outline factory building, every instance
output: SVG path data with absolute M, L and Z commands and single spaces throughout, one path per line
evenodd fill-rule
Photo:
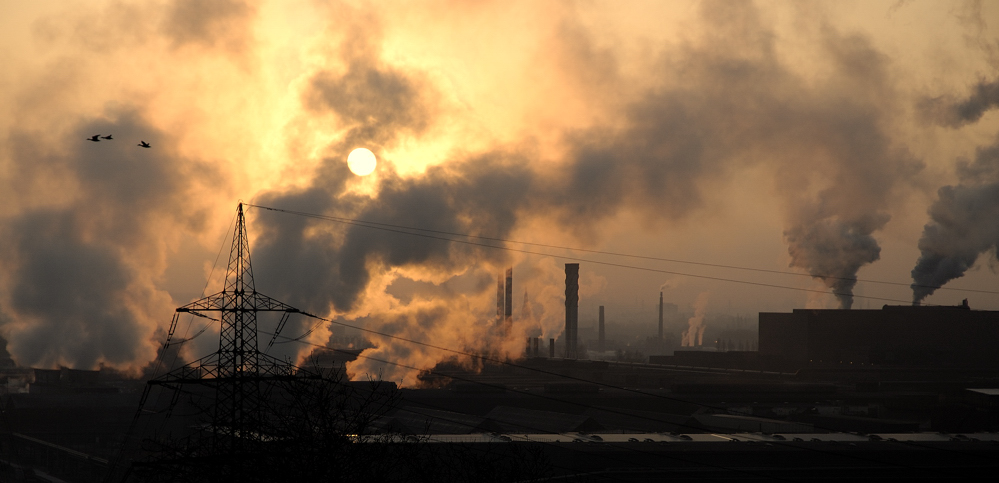
M 999 347 L 999 311 L 983 311 L 971 310 L 966 301 L 962 306 L 885 306 L 879 310 L 828 310 L 796 309 L 789 313 L 759 313 L 759 352 L 761 357 L 815 363 L 918 365 L 941 367 L 995 367 L 999 365 L 995 352 Z

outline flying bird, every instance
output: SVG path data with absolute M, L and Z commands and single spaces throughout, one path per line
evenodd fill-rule
M 99 139 L 100 135 L 98 134 L 96 135 L 94 135 L 89 138 L 87 138 L 87 140 L 95 142 L 99 142 L 100 141 Z
M 149 148 L 152 146 L 144 141 L 142 141 L 136 146 L 140 146 L 144 148 Z
M 106 136 L 101 136 L 101 139 L 110 140 L 112 140 L 113 139 L 111 134 L 110 134 Z

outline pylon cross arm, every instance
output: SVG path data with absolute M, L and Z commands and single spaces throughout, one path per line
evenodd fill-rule
M 240 309 L 251 309 L 257 311 L 280 311 L 294 313 L 299 313 L 299 309 L 257 292 L 243 295 L 241 305 L 237 306 L 237 296 L 231 292 L 222 291 L 208 296 L 178 308 L 176 312 L 221 311 L 228 311 Z

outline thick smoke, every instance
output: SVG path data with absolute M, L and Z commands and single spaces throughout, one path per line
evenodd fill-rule
M 700 293 L 694 303 L 695 314 L 688 319 L 688 329 L 682 333 L 681 346 L 686 347 L 693 347 L 703 345 L 703 334 L 706 328 L 704 321 L 707 305 L 709 298 L 709 292 Z
M 856 273 L 862 266 L 878 260 L 880 256 L 880 247 L 871 234 L 885 225 L 889 217 L 884 214 L 879 214 L 846 221 L 835 218 L 816 218 L 814 222 L 797 226 L 783 233 L 789 245 L 789 252 L 792 258 L 792 266 L 806 268 L 811 275 L 831 288 L 843 309 L 851 308 L 853 301 L 852 291 L 857 281 Z
M 248 21 L 252 20 L 256 9 L 246 2 L 239 0 L 219 0 L 205 3 L 197 0 L 174 0 L 167 8 L 159 29 L 170 42 L 173 48 L 182 48 L 188 45 L 211 48 L 221 48 L 233 54 L 241 54 L 249 48 L 252 41 L 246 27 Z
M 820 42 L 832 65 L 832 76 L 816 85 L 800 78 L 775 55 L 773 38 L 750 5 L 711 4 L 704 12 L 709 38 L 725 39 L 725 50 L 712 45 L 691 45 L 673 56 L 663 76 L 674 81 L 648 93 L 625 110 L 625 129 L 607 136 L 595 131 L 580 137 L 568 187 L 551 193 L 565 202 L 554 204 L 565 213 L 562 222 L 571 227 L 573 219 L 603 217 L 623 205 L 650 206 L 665 218 L 682 218 L 697 210 L 711 192 L 702 188 L 732 169 L 763 164 L 776 172 L 775 188 L 785 200 L 787 217 L 785 235 L 792 266 L 803 269 L 830 287 L 845 309 L 852 305 L 852 290 L 858 269 L 878 259 L 880 248 L 873 236 L 890 218 L 886 211 L 893 193 L 919 171 L 922 165 L 905 149 L 893 143 L 887 130 L 898 110 L 886 56 L 873 49 L 864 37 L 842 35 L 822 24 Z
M 29 51 L 30 60 L 12 65 L 0 98 L 8 115 L 0 125 L 0 189 L 4 194 L 0 217 L 0 247 L 5 255 L 0 277 L 0 327 L 13 359 L 22 366 L 96 369 L 103 364 L 136 374 L 154 358 L 174 307 L 187 302 L 172 300 L 163 277 L 181 239 L 193 239 L 211 224 L 200 205 L 229 189 L 219 184 L 219 166 L 205 164 L 189 153 L 198 151 L 186 127 L 200 122 L 203 111 L 180 107 L 179 99 L 190 100 L 200 89 L 183 92 L 184 82 L 196 75 L 205 48 L 219 47 L 229 56 L 246 46 L 244 22 L 249 21 L 252 9 L 240 9 L 235 2 L 205 6 L 176 1 L 163 7 L 116 2 L 32 19 L 23 50 Z M 214 64 L 211 75 L 223 78 L 228 72 L 224 65 Z M 95 142 L 84 140 L 96 134 L 113 137 Z M 146 150 L 135 145 L 142 139 L 154 146 Z
M 963 276 L 981 254 L 992 251 L 994 256 L 999 257 L 999 201 L 999 137 L 993 145 L 977 149 L 974 161 L 960 163 L 958 167 L 960 181 L 957 185 L 941 187 L 938 192 L 938 200 L 929 208 L 930 222 L 925 225 L 919 244 L 921 255 L 912 271 L 913 302 L 917 304 L 949 281 Z
M 0 223 L 0 247 L 7 254 L 3 276 L 4 310 L 10 321 L 2 327 L 15 361 L 24 366 L 94 369 L 102 363 L 134 371 L 154 356 L 153 334 L 171 308 L 171 298 L 150 280 L 146 263 L 156 264 L 165 247 L 155 242 L 162 227 L 185 223 L 183 170 L 192 164 L 165 149 L 147 150 L 136 147 L 130 140 L 143 139 L 167 143 L 170 137 L 148 126 L 134 110 L 111 113 L 108 118 L 83 121 L 64 134 L 63 141 L 42 149 L 38 140 L 52 139 L 48 133 L 20 132 L 9 139 L 9 158 L 17 170 L 14 177 L 28 182 L 9 186 L 26 205 Z M 94 143 L 83 140 L 95 133 L 111 134 L 117 138 Z
M 983 80 L 972 87 L 972 94 L 964 100 L 959 100 L 952 96 L 945 96 L 923 100 L 919 105 L 923 117 L 941 125 L 953 128 L 958 128 L 965 125 L 977 122 L 987 111 L 999 107 L 999 79 L 990 82 Z
M 830 287 L 845 309 L 850 307 L 857 270 L 878 259 L 880 248 L 872 235 L 889 221 L 885 211 L 892 188 L 919 169 L 919 162 L 892 144 L 883 126 L 895 112 L 886 59 L 862 38 L 842 37 L 826 25 L 822 40 L 835 69 L 827 84 L 816 86 L 797 77 L 775 54 L 773 37 L 750 5 L 721 3 L 703 7 L 708 33 L 703 40 L 672 52 L 660 67 L 663 84 L 639 93 L 603 125 L 566 133 L 563 159 L 549 166 L 533 165 L 525 148 L 500 148 L 477 154 L 457 154 L 419 177 L 402 177 L 386 162 L 379 167 L 377 195 L 366 195 L 354 188 L 343 160 L 351 148 L 362 145 L 390 148 L 406 135 L 418 137 L 432 125 L 438 97 L 420 72 L 399 72 L 372 55 L 356 56 L 351 51 L 378 52 L 371 45 L 346 42 L 341 50 L 341 68 L 320 69 L 311 79 L 303 99 L 316 116 L 336 119 L 347 135 L 327 148 L 330 154 L 306 188 L 263 194 L 256 201 L 262 205 L 436 231 L 508 238 L 520 226 L 540 218 L 585 241 L 599 221 L 625 210 L 642 213 L 651 220 L 681 220 L 698 211 L 712 194 L 709 189 L 734 168 L 763 165 L 781 176 L 774 187 L 788 202 L 787 240 L 793 266 L 803 268 Z M 506 252 L 353 226 L 336 226 L 303 219 L 261 215 L 257 220 L 266 226 L 255 248 L 256 261 L 291 276 L 280 282 L 281 298 L 314 310 L 345 314 L 367 313 L 391 270 L 436 274 L 438 281 L 474 270 L 494 270 L 508 263 Z M 476 294 L 389 309 L 382 324 L 421 340 L 434 337 L 432 318 L 449 333 L 457 331 L 479 351 L 490 336 L 472 337 L 487 330 L 490 289 Z M 384 354 L 393 349 L 383 346 L 370 353 L 394 360 L 433 360 L 437 355 Z M 525 326 L 505 341 L 492 339 L 494 345 L 510 344 L 512 356 L 520 352 Z M 370 99 L 370 110 L 351 99 Z M 716 38 L 726 38 L 726 49 L 717 48 Z M 469 300 L 481 299 L 481 307 L 468 307 Z M 585 59 L 568 63 L 585 69 Z M 463 325 L 453 323 L 456 312 Z
M 730 234 L 713 216 L 739 188 L 780 211 L 791 265 L 820 279 L 847 307 L 856 272 L 879 257 L 878 236 L 921 163 L 902 146 L 914 82 L 866 37 L 826 23 L 822 10 L 708 0 L 692 11 L 664 3 L 644 18 L 682 16 L 685 28 L 669 34 L 657 24 L 646 39 L 635 12 L 593 21 L 609 5 L 476 3 L 419 6 L 312 2 L 295 9 L 273 3 L 166 1 L 155 4 L 117 0 L 85 9 L 47 5 L 44 19 L 21 14 L 31 25 L 18 30 L 3 74 L 0 165 L 4 202 L 0 208 L 0 246 L 6 255 L 0 278 L 0 328 L 19 364 L 92 368 L 102 363 L 130 369 L 147 363 L 173 308 L 190 300 L 175 289 L 181 279 L 199 290 L 236 199 L 274 207 L 450 232 L 581 245 L 608 242 L 598 224 L 617 221 L 684 239 L 684 223 L 697 223 Z M 248 225 L 258 290 L 304 310 L 431 344 L 513 357 L 520 353 L 527 332 L 557 338 L 562 327 L 561 260 L 538 259 L 499 250 L 250 209 Z M 414 384 L 416 373 L 453 354 L 372 336 L 378 347 L 364 354 L 410 367 L 359 361 L 352 369 Z M 515 322 L 507 340 L 491 332 L 495 275 L 512 264 L 519 287 L 530 290 L 534 321 Z M 944 119 L 976 119 L 994 103 L 994 83 L 983 82 L 966 106 L 951 109 Z M 379 154 L 379 170 L 363 180 L 347 172 L 345 155 L 359 145 Z M 301 335 L 313 322 L 297 316 L 287 325 L 285 335 Z M 277 356 L 302 357 L 312 346 L 285 343 Z M 774 181 L 745 189 L 744 174 Z M 321 327 L 307 340 L 325 344 L 329 328 Z M 97 132 L 114 134 L 115 141 L 83 141 Z M 154 144 L 148 151 L 134 146 L 141 138 Z M 948 82 L 967 76 L 967 69 L 948 75 Z M 589 289 L 584 264 L 581 291 Z M 426 290 L 406 292 L 406 283 Z

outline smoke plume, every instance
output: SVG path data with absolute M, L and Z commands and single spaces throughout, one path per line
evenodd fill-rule
M 871 234 L 876 230 L 882 228 L 889 218 L 888 214 L 876 214 L 853 220 L 842 220 L 836 217 L 826 218 L 817 218 L 811 223 L 795 227 L 784 233 L 792 260 L 791 265 L 807 269 L 810 275 L 820 280 L 827 286 L 831 288 L 843 309 L 850 309 L 853 302 L 852 290 L 857 281 L 856 273 L 864 265 L 878 260 L 880 256 L 880 247 Z
M 695 312 L 693 316 L 688 319 L 688 329 L 682 333 L 681 340 L 681 346 L 686 347 L 693 347 L 703 345 L 703 334 L 706 327 L 704 321 L 709 295 L 706 291 L 698 295 L 693 305 Z
M 872 235 L 889 221 L 885 210 L 894 187 L 919 170 L 919 162 L 892 142 L 884 126 L 896 111 L 886 59 L 862 38 L 845 37 L 826 25 L 819 43 L 830 57 L 834 74 L 818 87 L 797 76 L 776 54 L 769 28 L 753 6 L 713 2 L 701 11 L 708 34 L 676 51 L 655 68 L 663 83 L 635 93 L 607 115 L 608 122 L 564 133 L 559 161 L 544 165 L 533 163 L 531 147 L 502 145 L 477 153 L 452 152 L 445 162 L 414 178 L 400 174 L 389 159 L 379 165 L 377 194 L 365 194 L 351 185 L 343 160 L 352 147 L 366 145 L 389 151 L 409 137 L 419 138 L 436 129 L 437 114 L 448 110 L 426 72 L 396 70 L 377 55 L 377 43 L 343 42 L 339 67 L 320 68 L 310 79 L 302 99 L 313 116 L 338 120 L 347 134 L 326 147 L 327 155 L 306 187 L 258 195 L 258 204 L 379 223 L 508 239 L 520 227 L 540 219 L 580 240 L 593 239 L 596 224 L 623 211 L 640 213 L 656 222 L 682 220 L 702 209 L 726 171 L 758 165 L 790 177 L 806 158 L 813 178 L 778 179 L 773 188 L 788 202 L 788 227 L 785 234 L 794 267 L 800 267 L 827 284 L 848 309 L 858 269 L 878 259 L 880 248 Z M 280 282 L 279 298 L 317 310 L 347 315 L 364 310 L 365 296 L 382 273 L 398 268 L 438 282 L 471 270 L 495 269 L 509 263 L 506 252 L 353 226 L 332 227 L 311 221 L 262 216 L 263 232 L 256 247 L 256 260 L 294 276 Z M 573 57 L 568 68 L 586 72 L 596 63 L 608 65 L 608 55 L 587 55 L 594 50 L 585 31 L 557 41 L 574 45 L 558 49 Z M 627 83 L 612 72 L 601 78 L 601 85 Z M 466 306 L 472 293 L 438 304 Z M 522 334 L 514 331 L 510 346 L 519 351 Z M 372 109 L 366 110 L 350 99 L 371 99 Z M 725 38 L 729 47 L 719 50 L 714 38 Z M 465 332 L 481 331 L 477 324 L 466 324 Z M 489 300 L 483 292 L 473 297 Z
M 151 338 L 172 308 L 170 297 L 149 278 L 146 265 L 163 256 L 164 244 L 151 242 L 164 227 L 183 225 L 189 216 L 183 172 L 199 163 L 183 159 L 164 146 L 156 150 L 143 150 L 128 141 L 135 139 L 148 139 L 166 144 L 171 137 L 149 126 L 133 109 L 109 113 L 107 118 L 86 120 L 60 134 L 69 140 L 42 149 L 35 140 L 50 138 L 47 133 L 27 131 L 9 139 L 9 154 L 17 171 L 14 177 L 28 182 L 9 186 L 23 204 L 20 210 L 0 223 L 0 246 L 7 255 L 2 280 L 5 312 L 12 321 L 3 327 L 10 351 L 21 366 L 93 368 L 106 364 L 135 372 L 154 356 L 155 346 Z M 111 133 L 118 138 L 89 144 L 83 140 L 94 133 Z M 51 189 L 52 196 L 37 196 Z
M 323 215 L 484 237 L 602 248 L 627 246 L 635 233 L 686 242 L 694 223 L 711 236 L 740 239 L 718 220 L 733 203 L 773 210 L 779 228 L 760 222 L 750 238 L 784 241 L 791 266 L 817 278 L 848 308 L 856 274 L 880 257 L 879 235 L 893 224 L 925 155 L 960 138 L 937 128 L 926 144 L 913 143 L 911 112 L 928 80 L 918 60 L 968 53 L 943 42 L 940 52 L 893 55 L 910 44 L 840 21 L 837 2 L 806 9 L 779 3 L 704 1 L 691 8 L 670 2 L 651 4 L 496 2 L 409 4 L 306 2 L 289 9 L 283 2 L 98 1 L 85 10 L 59 3 L 5 9 L 0 21 L 6 67 L 0 75 L 0 245 L 6 257 L 0 275 L 0 329 L 19 365 L 140 368 L 153 358 L 173 308 L 189 303 L 211 273 L 220 234 L 227 232 L 235 201 Z M 421 343 L 517 358 L 529 329 L 557 339 L 564 323 L 562 264 L 566 261 L 435 238 L 250 209 L 248 228 L 258 291 L 310 312 Z M 418 385 L 417 375 L 453 353 L 369 333 L 374 345 L 350 371 Z M 995 81 L 981 81 L 964 103 L 943 91 L 921 111 L 945 125 L 985 121 L 995 105 Z M 507 337 L 493 331 L 495 274 L 512 265 L 519 286 L 529 290 L 534 321 L 515 322 Z M 298 360 L 329 339 L 330 327 L 320 326 L 300 344 L 275 345 L 275 356 Z M 363 179 L 348 172 L 345 157 L 359 146 L 378 155 L 378 170 Z M 962 180 L 945 199 L 973 205 L 993 181 Z M 974 67 L 955 62 L 931 72 L 946 72 L 946 85 L 968 85 L 980 79 Z M 214 350 L 213 328 L 184 348 L 192 359 Z M 933 2 L 894 8 L 892 18 L 935 15 Z M 581 296 L 600 291 L 602 279 L 582 264 Z M 312 329 L 313 321 L 293 316 L 284 331 L 293 337 Z M 115 136 L 95 143 L 83 140 L 97 133 Z
M 991 146 L 977 148 L 974 161 L 959 163 L 958 170 L 960 181 L 957 185 L 945 186 L 939 189 L 938 198 L 929 209 L 930 222 L 926 224 L 918 244 L 921 255 L 912 271 L 913 302 L 917 304 L 949 281 L 963 276 L 981 254 L 992 251 L 993 256 L 999 257 L 999 209 L 999 137 Z
M 971 95 L 962 101 L 952 96 L 944 96 L 922 100 L 919 106 L 920 110 L 924 118 L 941 125 L 953 128 L 957 128 L 977 122 L 987 111 L 999 107 L 999 78 L 990 82 L 983 80 L 973 86 Z

